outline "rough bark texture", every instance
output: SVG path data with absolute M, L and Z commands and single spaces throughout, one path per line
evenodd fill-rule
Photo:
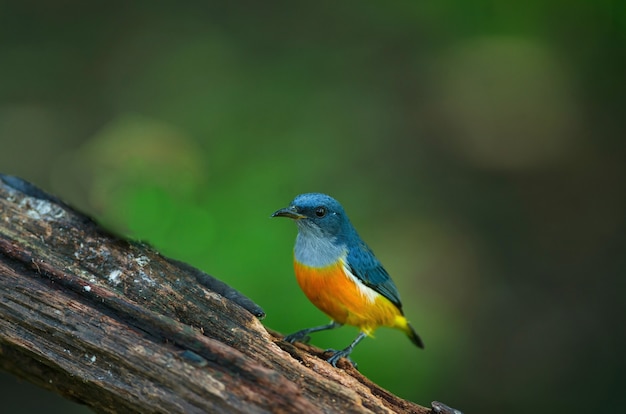
M 0 368 L 87 406 L 98 412 L 162 412 L 321 413 L 325 412 L 374 413 L 402 412 L 427 413 L 432 410 L 401 399 L 374 384 L 344 361 L 340 361 L 341 369 L 336 369 L 319 357 L 323 351 L 303 344 L 292 345 L 281 341 L 281 336 L 266 329 L 258 319 L 264 315 L 262 309 L 233 289 L 190 266 L 164 257 L 147 245 L 122 239 L 106 232 L 92 221 L 55 198 L 18 178 L 0 175 Z M 437 405 L 432 412 L 445 412 Z

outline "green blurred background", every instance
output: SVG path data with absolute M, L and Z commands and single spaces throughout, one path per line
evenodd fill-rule
M 300 192 L 324 191 L 341 200 L 359 231 L 396 280 L 408 315 L 427 345 L 419 352 L 400 332 L 383 329 L 357 347 L 354 355 L 363 373 L 392 392 L 426 406 L 435 399 L 470 413 L 580 412 L 600 407 L 612 411 L 626 404 L 625 360 L 623 348 L 625 285 L 626 3 L 622 1 L 530 1 L 519 4 L 507 1 L 289 2 L 94 2 L 33 0 L 0 5 L 0 171 L 24 177 L 89 213 L 110 229 L 151 243 L 167 255 L 191 263 L 244 292 L 267 311 L 266 326 L 285 333 L 328 321 L 307 301 L 295 282 L 291 263 L 296 227 L 287 221 L 268 218 Z M 3 413 L 89 411 L 2 373 L 0 409 Z M 343 347 L 356 336 L 355 328 L 314 335 L 313 343 L 321 347 Z

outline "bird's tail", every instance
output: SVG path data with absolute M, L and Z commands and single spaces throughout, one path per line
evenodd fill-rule
M 410 340 L 418 347 L 422 349 L 424 349 L 424 345 L 422 340 L 411 325 L 407 322 L 407 327 L 406 331 L 405 331 Z
M 416 332 L 409 322 L 408 322 L 404 316 L 397 316 L 396 319 L 396 326 L 402 330 L 416 346 L 422 349 L 424 348 L 424 344 L 420 337 Z

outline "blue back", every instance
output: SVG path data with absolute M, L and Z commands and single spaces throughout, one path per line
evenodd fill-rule
M 358 240 L 349 243 L 347 261 L 353 274 L 361 280 L 366 285 L 394 303 L 401 311 L 402 307 L 398 291 L 392 279 L 370 249 L 357 235 Z

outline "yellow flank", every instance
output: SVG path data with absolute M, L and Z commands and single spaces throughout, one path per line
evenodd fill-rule
M 312 303 L 338 323 L 356 326 L 363 332 L 370 336 L 378 326 L 385 326 L 399 329 L 408 334 L 411 330 L 406 319 L 395 305 L 385 297 L 373 291 L 375 295 L 367 295 L 363 291 L 371 288 L 360 286 L 349 276 L 345 274 L 343 261 L 339 260 L 337 263 L 319 269 L 302 264 L 297 261 L 294 262 L 295 272 L 298 283 L 305 294 Z

